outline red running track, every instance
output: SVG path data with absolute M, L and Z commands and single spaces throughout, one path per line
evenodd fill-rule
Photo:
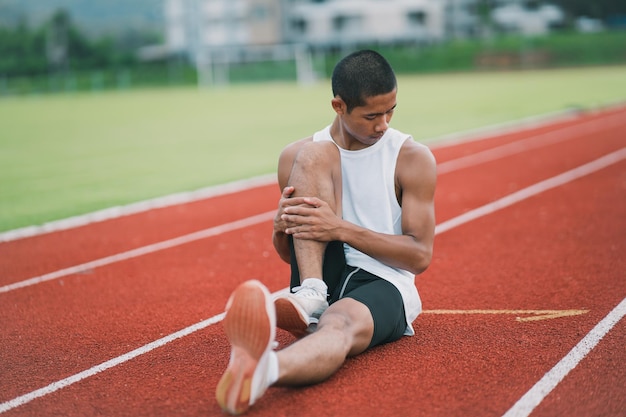
M 625 296 L 626 244 L 626 108 L 616 108 L 585 113 L 514 132 L 434 148 L 440 169 L 436 199 L 438 224 L 433 265 L 415 280 L 426 310 L 413 324 L 417 334 L 350 359 L 327 383 L 305 388 L 272 388 L 248 413 L 255 416 L 565 416 L 619 416 L 626 408 Z M 172 415 L 201 416 L 222 415 L 214 399 L 214 388 L 228 360 L 229 347 L 219 323 L 230 291 L 246 279 L 259 278 L 274 292 L 284 289 L 288 281 L 288 267 L 277 258 L 271 245 L 271 217 L 279 196 L 277 184 L 267 184 L 190 203 L 147 211 L 61 231 L 0 243 L 0 413 L 9 416 Z M 293 342 L 291 336 L 279 330 L 278 340 L 283 345 Z

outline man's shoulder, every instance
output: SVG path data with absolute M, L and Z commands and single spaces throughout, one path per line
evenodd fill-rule
M 434 155 L 429 147 L 419 142 L 415 141 L 412 137 L 408 137 L 404 142 L 401 148 L 398 158 L 398 164 L 402 166 L 407 166 L 413 168 L 418 167 L 422 170 L 436 170 L 436 161 Z

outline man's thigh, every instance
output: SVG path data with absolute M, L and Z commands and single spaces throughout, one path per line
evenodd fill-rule
M 374 329 L 370 347 L 394 341 L 403 336 L 407 327 L 403 301 L 400 292 L 393 284 L 362 269 L 347 266 L 348 272 L 338 288 L 331 297 L 331 303 L 344 298 L 351 298 L 365 305 L 369 310 L 373 321 Z
M 351 298 L 347 297 L 339 300 L 330 305 L 320 318 L 318 329 L 328 326 L 334 327 L 341 330 L 343 335 L 347 337 L 346 341 L 349 341 L 350 345 L 348 356 L 353 356 L 361 353 L 370 347 L 374 329 L 374 324 L 372 316 L 367 306 L 361 302 Z

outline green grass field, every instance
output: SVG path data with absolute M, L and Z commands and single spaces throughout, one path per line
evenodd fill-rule
M 274 172 L 278 153 L 287 143 L 308 135 L 332 121 L 330 83 L 322 82 L 309 88 L 287 84 L 240 85 L 214 90 L 180 89 L 137 90 L 108 93 L 14 97 L 0 99 L 0 231 L 42 223 L 113 206 Z M 442 135 L 576 107 L 596 107 L 626 99 L 626 66 L 558 70 L 406 76 L 399 77 L 398 109 L 393 122 L 394 127 L 413 134 L 418 140 L 429 141 Z

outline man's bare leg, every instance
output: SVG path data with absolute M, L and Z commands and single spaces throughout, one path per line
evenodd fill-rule
M 224 327 L 231 346 L 231 357 L 229 363 L 216 388 L 216 399 L 224 411 L 233 414 L 240 414 L 248 409 L 265 391 L 268 387 L 275 384 L 288 385 L 307 385 L 320 382 L 331 376 L 343 363 L 347 356 L 354 355 L 362 352 L 369 346 L 374 330 L 373 320 L 367 307 L 354 299 L 345 298 L 334 303 L 321 317 L 318 331 L 294 343 L 286 349 L 276 352 L 271 348 L 275 330 L 274 320 L 275 316 L 269 292 L 260 282 L 252 280 L 241 284 L 233 293 L 227 305 Z
M 286 330 L 298 337 L 306 335 L 317 324 L 319 316 L 328 308 L 327 296 L 328 290 L 327 284 L 323 280 L 323 269 L 324 255 L 328 242 L 305 239 L 300 239 L 293 237 L 293 241 L 296 260 L 300 277 L 301 286 L 294 289 L 295 293 L 285 297 L 279 297 L 275 303 L 278 327 Z M 293 186 L 295 191 L 291 197 L 315 197 L 327 203 L 330 208 L 337 213 L 341 205 L 341 168 L 339 151 L 332 142 L 311 142 L 304 145 L 296 156 L 289 179 L 289 185 Z
M 293 197 L 303 196 L 316 197 L 328 203 L 335 213 L 340 214 L 341 206 L 341 170 L 339 150 L 332 142 L 312 142 L 306 144 L 300 151 L 296 157 L 288 183 L 295 188 Z M 322 272 L 323 258 L 327 242 L 297 239 L 294 238 L 294 245 L 301 281 L 307 278 L 322 278 Z
M 351 298 L 344 298 L 331 305 L 321 317 L 316 331 L 305 338 L 300 339 L 284 349 L 277 352 L 279 375 L 277 385 L 307 385 L 317 383 L 326 379 L 339 369 L 344 362 L 346 357 L 356 355 L 367 349 L 373 335 L 374 325 L 370 311 L 365 305 Z

